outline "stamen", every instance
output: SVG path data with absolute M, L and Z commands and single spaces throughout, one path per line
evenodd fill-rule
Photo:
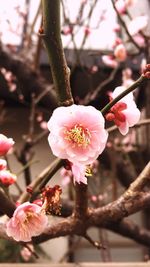
M 90 144 L 90 140 L 91 136 L 90 132 L 86 127 L 85 129 L 81 126 L 83 125 L 75 125 L 72 129 L 68 130 L 65 130 L 65 139 L 71 142 L 75 145 L 75 144 L 80 147 L 86 147 Z

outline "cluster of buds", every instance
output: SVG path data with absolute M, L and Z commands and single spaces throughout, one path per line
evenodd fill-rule
M 5 186 L 8 186 L 14 183 L 15 183 L 17 178 L 15 174 L 11 173 L 8 169 L 7 171 L 7 164 L 6 160 L 2 159 L 0 159 L 0 183 Z M 0 156 L 5 156 L 12 147 L 14 144 L 14 142 L 12 138 L 7 138 L 5 135 L 1 134 L 0 135 Z

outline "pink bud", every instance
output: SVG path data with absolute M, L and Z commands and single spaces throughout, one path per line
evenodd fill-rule
M 17 178 L 16 175 L 7 170 L 1 170 L 0 173 L 0 182 L 6 186 L 12 185 L 12 184 L 16 182 Z
M 12 138 L 7 138 L 5 135 L 1 134 L 0 135 L 0 156 L 5 156 L 3 155 L 7 154 L 7 152 L 11 149 L 14 144 L 14 142 Z
M 115 56 L 118 61 L 121 62 L 125 60 L 126 60 L 127 56 L 127 54 L 125 46 L 122 44 L 120 44 L 116 46 L 114 53 Z

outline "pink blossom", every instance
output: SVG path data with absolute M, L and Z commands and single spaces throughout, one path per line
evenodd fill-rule
M 118 127 L 121 134 L 126 135 L 128 132 L 130 127 L 134 126 L 139 120 L 140 118 L 140 112 L 136 105 L 136 104 L 133 97 L 133 93 L 132 92 L 130 93 L 124 97 L 119 101 L 111 108 L 109 113 L 106 115 L 106 119 L 112 121 L 116 122 L 115 123 Z M 111 99 L 113 99 L 115 98 L 121 93 L 125 90 L 125 87 L 123 86 L 119 86 L 121 87 L 117 87 L 111 95 Z
M 73 31 L 73 27 L 69 26 L 65 26 L 62 31 L 62 32 L 64 35 L 68 35 L 72 33 Z
M 127 68 L 123 70 L 122 73 L 122 85 L 127 88 L 127 87 L 131 86 L 132 83 L 133 85 L 134 81 L 132 78 L 132 70 L 129 68 Z
M 126 11 L 126 4 L 124 0 L 118 0 L 115 2 L 115 6 L 117 10 L 120 14 L 124 14 Z
M 40 124 L 40 126 L 43 130 L 47 130 L 47 122 L 46 121 L 42 121 Z
M 109 55 L 106 55 L 102 56 L 102 59 L 104 63 L 105 64 L 110 67 L 115 68 L 118 66 L 118 62 L 116 61 L 115 57 Z
M 140 34 L 138 34 L 138 33 L 134 35 L 133 38 L 136 43 L 141 47 L 144 47 L 145 45 L 145 41 L 144 37 Z
M 128 28 L 130 34 L 133 35 L 137 34 L 138 32 L 142 30 L 147 26 L 148 22 L 148 17 L 145 15 L 141 15 L 143 16 L 139 16 L 135 18 L 129 23 Z
M 0 171 L 6 169 L 7 165 L 7 164 L 6 160 L 2 159 L 0 159 Z
M 33 252 L 34 252 L 34 248 L 32 244 L 28 244 L 28 246 L 30 249 L 30 251 L 27 247 L 23 247 L 20 252 L 21 255 L 24 260 L 24 261 L 28 262 L 29 261 L 31 257 Z
M 113 31 L 116 32 L 120 32 L 121 28 L 119 24 L 117 22 L 113 27 Z
M 74 180 L 74 183 L 76 183 L 76 182 L 80 184 L 81 183 L 87 184 L 87 178 L 85 177 L 86 167 L 85 165 L 81 164 L 72 164 L 72 172 Z
M 16 208 L 12 218 L 9 220 L 6 226 L 7 227 L 6 229 L 7 235 L 12 237 L 17 241 L 22 241 L 26 242 L 31 241 L 32 236 L 37 236 L 41 234 L 45 229 L 47 225 L 48 221 L 48 219 L 43 210 L 38 205 L 27 202 L 25 202 Z
M 0 156 L 2 156 L 6 154 L 12 147 L 14 144 L 14 142 L 12 138 L 7 138 L 5 135 L 1 134 L 0 135 Z
M 48 123 L 48 128 L 50 132 L 48 139 L 50 146 L 54 155 L 58 157 L 63 159 L 67 159 L 71 162 L 75 164 L 82 164 L 86 165 L 91 163 L 101 154 L 104 149 L 106 145 L 108 134 L 104 127 L 104 118 L 100 112 L 91 106 L 74 105 L 67 107 L 58 107 L 53 113 Z
M 125 46 L 122 44 L 118 44 L 120 45 L 117 45 L 114 51 L 114 54 L 116 58 L 119 62 L 125 61 L 127 57 L 127 52 Z
M 12 184 L 16 182 L 17 178 L 17 176 L 9 171 L 7 170 L 1 170 L 0 173 L 0 182 L 4 184 L 6 186 L 12 185 Z
M 126 11 L 126 9 L 134 3 L 134 0 L 117 0 L 115 3 L 116 8 L 117 10 L 120 14 L 124 14 Z

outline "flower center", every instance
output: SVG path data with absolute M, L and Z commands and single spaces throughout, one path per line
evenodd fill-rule
M 77 145 L 77 146 L 86 148 L 90 143 L 91 135 L 89 130 L 87 129 L 89 128 L 83 128 L 83 126 L 79 124 L 80 125 L 75 125 L 74 127 L 69 130 L 65 130 L 65 139 L 71 142 L 75 145 Z

